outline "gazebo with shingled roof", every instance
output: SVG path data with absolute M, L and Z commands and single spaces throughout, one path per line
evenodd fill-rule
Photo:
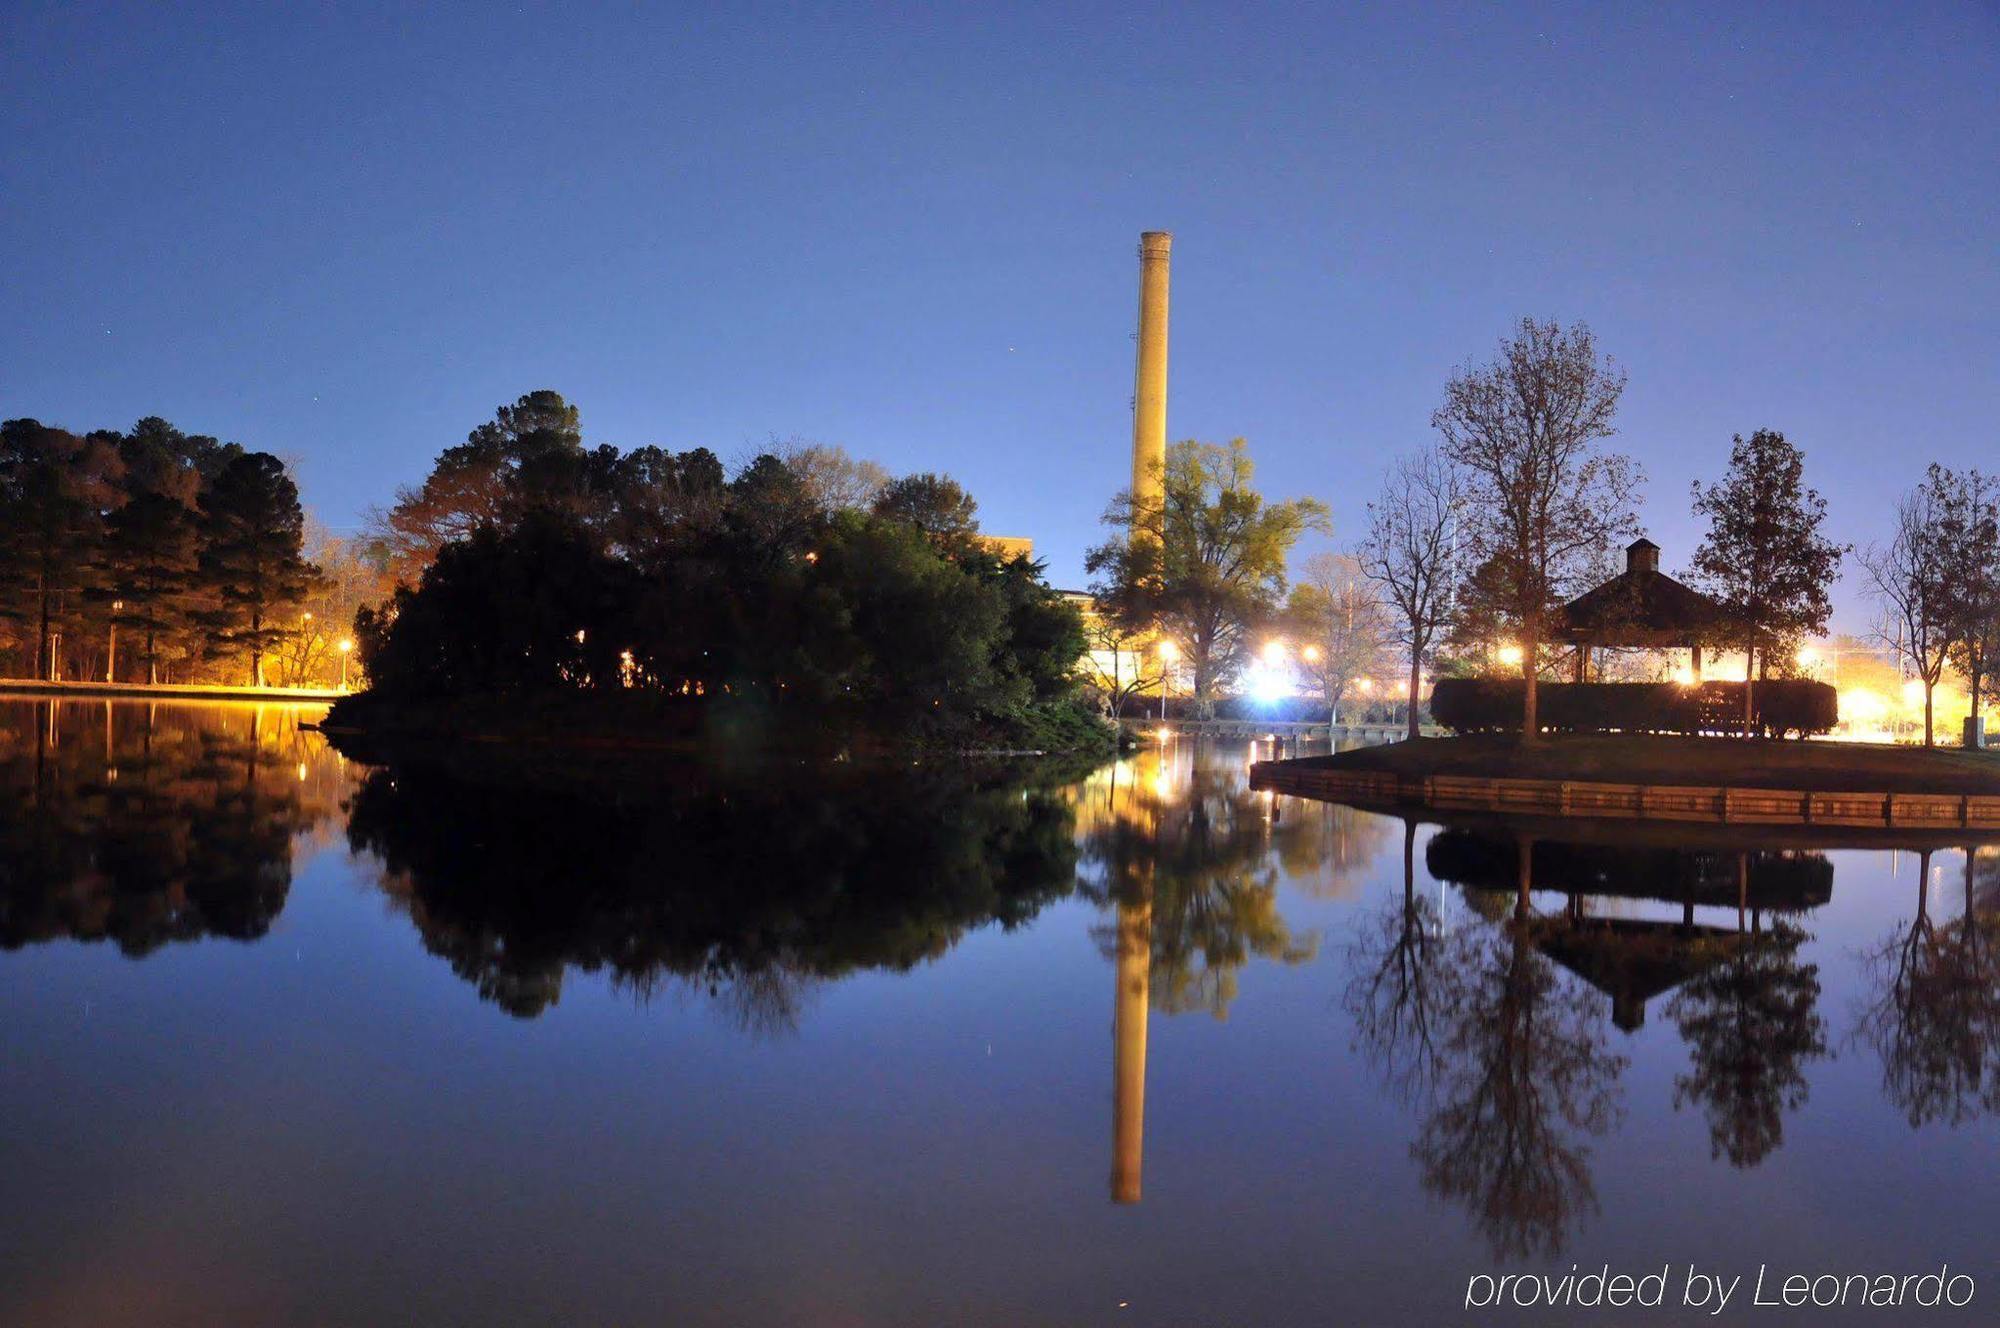
M 1703 645 L 1715 635 L 1725 613 L 1722 603 L 1659 571 L 1660 547 L 1642 536 L 1627 547 L 1625 571 L 1564 605 L 1552 637 L 1576 649 L 1575 681 L 1587 681 L 1590 653 L 1598 648 L 1689 649 L 1694 682 L 1701 679 Z

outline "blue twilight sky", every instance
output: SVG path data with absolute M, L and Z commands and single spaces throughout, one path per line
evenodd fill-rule
M 1126 480 L 1138 231 L 1175 232 L 1170 435 L 1250 439 L 1267 493 L 1323 495 L 1350 539 L 1387 458 L 1424 439 L 1443 378 L 1525 315 L 1587 320 L 1630 373 L 1620 440 L 1650 472 L 1644 519 L 1674 569 L 1692 552 L 1688 483 L 1719 472 L 1733 431 L 1778 427 L 1804 446 L 1841 538 L 1866 541 L 1927 460 L 2000 467 L 2000 10 L 1994 4 L 1140 7 L 28 5 L 0 4 L 0 412 L 89 429 L 152 414 L 296 459 L 309 507 L 346 528 L 507 399 L 550 386 L 579 403 L 589 441 L 710 447 L 733 459 L 775 436 L 838 442 L 895 470 L 945 469 L 977 494 L 987 530 L 1033 536 L 1059 584 L 1076 584 L 1106 498 Z M 1851 577 L 1839 621 L 1866 619 Z

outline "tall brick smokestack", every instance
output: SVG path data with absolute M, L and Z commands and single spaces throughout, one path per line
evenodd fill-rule
M 1140 238 L 1141 282 L 1134 400 L 1131 490 L 1137 505 L 1158 504 L 1162 493 L 1161 477 L 1165 461 L 1168 332 L 1169 260 L 1172 238 L 1169 232 L 1147 231 Z

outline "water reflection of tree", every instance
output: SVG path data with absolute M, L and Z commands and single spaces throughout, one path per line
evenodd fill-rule
M 608 970 L 617 983 L 645 998 L 665 992 L 698 993 L 747 1030 L 789 1029 L 817 984 L 863 969 L 906 970 L 944 953 L 969 929 L 994 921 L 1016 927 L 1074 886 L 1072 809 L 1054 793 L 999 779 L 979 782 L 936 771 L 824 772 L 812 782 L 778 773 L 728 778 L 677 768 L 559 782 L 418 764 L 373 770 L 355 795 L 348 830 L 353 847 L 375 854 L 384 865 L 383 886 L 408 912 L 427 946 L 488 999 L 517 1016 L 534 1017 L 558 999 L 566 972 Z
M 1349 954 L 1349 979 L 1343 1003 L 1354 1024 L 1355 1046 L 1404 1103 L 1429 1105 L 1443 1067 L 1441 1032 L 1453 992 L 1452 975 L 1440 967 L 1447 944 L 1436 904 L 1415 890 L 1415 821 L 1404 822 L 1403 889 L 1398 902 L 1361 922 Z
M 1293 887 L 1317 898 L 1331 900 L 1351 897 L 1359 888 L 1367 870 L 1390 843 L 1397 822 L 1391 817 L 1338 803 L 1288 799 L 1288 810 L 1272 839 L 1280 865 Z
M 337 761 L 314 736 L 299 732 L 294 713 L 278 708 L 112 703 L 49 702 L 0 704 L 0 824 L 0 947 L 11 948 L 59 939 L 110 940 L 131 956 L 145 955 L 166 944 L 212 936 L 251 940 L 266 933 L 288 898 L 293 839 L 333 816 L 344 780 Z
M 1916 910 L 1909 925 L 1885 938 L 1864 955 L 1876 992 L 1863 1012 L 1856 1032 L 1882 1057 L 1884 1094 L 1903 1111 L 1913 1128 L 1936 1122 L 1957 1125 L 1984 1113 L 2000 1113 L 2000 967 L 1993 954 L 2000 937 L 2000 914 L 1990 907 L 1993 880 L 2000 877 L 2000 863 L 1967 851 L 1964 863 L 1963 909 L 1958 918 L 1941 926 L 1933 919 L 1930 895 L 1931 852 L 1920 853 Z
M 1816 965 L 1800 963 L 1797 951 L 1808 935 L 1795 926 L 1780 921 L 1770 930 L 1740 937 L 1721 962 L 1694 975 L 1677 991 L 1666 1009 L 1692 1053 L 1691 1070 L 1675 1079 L 1675 1104 L 1699 1103 L 1708 1122 L 1713 1156 L 1725 1156 L 1736 1167 L 1754 1167 L 1782 1143 L 1784 1113 L 1802 1108 L 1809 1091 L 1803 1067 L 1826 1054 L 1825 1022 L 1816 1010 L 1821 988 Z
M 1782 1143 L 1784 1113 L 1802 1108 L 1808 1094 L 1805 1068 L 1827 1052 L 1826 1025 L 1816 1007 L 1821 991 L 1817 967 L 1798 960 L 1808 934 L 1788 920 L 1766 925 L 1763 913 L 1795 914 L 1830 899 L 1834 866 L 1821 852 L 1649 843 L 1535 841 L 1524 851 L 1522 839 L 1457 830 L 1434 837 L 1429 858 L 1433 872 L 1477 886 L 1467 897 L 1497 919 L 1504 886 L 1512 886 L 1513 910 L 1520 911 L 1523 851 L 1535 888 L 1559 890 L 1569 897 L 1562 917 L 1537 924 L 1544 951 L 1574 967 L 1613 996 L 1614 1019 L 1636 1028 L 1652 995 L 1673 989 L 1667 1010 L 1690 1049 L 1691 1064 L 1675 1081 L 1675 1106 L 1697 1105 L 1707 1118 L 1714 1155 L 1741 1167 L 1754 1166 Z M 1680 905 L 1680 921 L 1595 917 L 1586 902 L 1599 895 Z M 1736 930 L 1696 924 L 1697 906 L 1732 908 Z
M 1141 762 L 1120 762 L 1083 793 L 1088 809 L 1080 834 L 1083 857 L 1094 868 L 1092 894 L 1106 907 L 1150 905 L 1151 929 L 1151 1005 L 1169 1015 L 1199 1009 L 1224 1018 L 1237 990 L 1237 972 L 1253 957 L 1293 964 L 1309 960 L 1317 952 L 1317 936 L 1294 937 L 1277 904 L 1280 846 L 1301 837 L 1319 840 L 1325 828 L 1309 816 L 1286 815 L 1288 801 L 1249 791 L 1240 768 L 1198 760 L 1178 773 L 1159 765 L 1157 752 L 1146 752 Z M 1108 924 L 1097 932 L 1107 957 L 1116 957 L 1116 929 Z
M 1467 1208 L 1498 1257 L 1554 1255 L 1578 1221 L 1596 1207 L 1588 1142 L 1611 1129 L 1620 1116 L 1619 1085 L 1627 1060 L 1609 1049 L 1603 1009 L 1589 989 L 1536 949 L 1537 928 L 1546 924 L 1529 914 L 1524 880 L 1506 908 L 1497 892 L 1469 892 L 1494 908 L 1447 929 L 1433 903 L 1416 892 L 1416 825 L 1405 826 L 1403 892 L 1388 908 L 1362 921 L 1352 947 L 1344 1005 L 1353 1023 L 1356 1045 L 1401 1102 L 1422 1114 L 1411 1150 L 1428 1192 Z M 1532 863 L 1525 840 L 1513 860 L 1524 878 Z
M 1498 1257 L 1555 1256 L 1578 1219 L 1597 1208 L 1587 1140 L 1607 1132 L 1620 1118 L 1618 1084 L 1627 1060 L 1607 1048 L 1602 1010 L 1587 989 L 1567 979 L 1533 947 L 1527 926 L 1516 922 L 1496 929 L 1473 925 L 1451 932 L 1443 967 L 1455 975 L 1445 1017 L 1436 1104 L 1425 1119 L 1411 1148 L 1428 1191 L 1467 1207 Z

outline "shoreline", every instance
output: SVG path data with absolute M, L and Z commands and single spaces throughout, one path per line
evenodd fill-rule
M 1952 749 L 1861 748 L 1734 739 L 1672 739 L 1595 735 L 1586 739 L 1551 740 L 1532 748 L 1481 738 L 1456 738 L 1361 749 L 1332 756 L 1256 762 L 1251 768 L 1252 788 L 1305 796 L 1447 810 L 1552 814 L 1564 818 L 1855 828 L 2000 830 L 2000 758 Z
M 832 761 L 1111 758 L 1118 734 L 1108 726 L 1073 747 L 1034 742 L 1035 737 L 1080 737 L 1054 726 L 1046 732 L 1009 732 L 1005 727 L 962 731 L 962 742 L 926 741 L 857 725 L 813 726 L 804 714 L 715 710 L 649 692 L 586 698 L 564 696 L 451 698 L 425 703 L 387 700 L 369 693 L 355 693 L 336 704 L 315 728 L 337 745 L 356 751 L 517 750 L 546 757 L 563 753 L 617 757 L 710 757 Z
M 93 681 L 0 680 L 0 699 L 95 699 L 218 700 L 222 701 L 332 703 L 355 693 L 334 689 L 298 687 L 255 687 L 220 684 L 153 684 Z

